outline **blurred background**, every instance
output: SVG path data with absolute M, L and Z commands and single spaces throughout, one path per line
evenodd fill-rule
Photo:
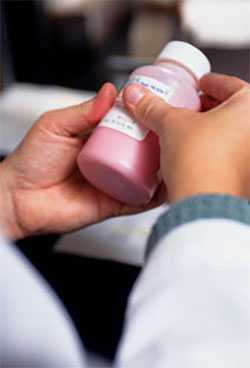
M 206 51 L 213 63 L 214 68 L 218 71 L 237 75 L 245 79 L 249 79 L 249 55 L 248 50 L 250 42 L 249 9 L 249 0 L 86 0 L 16 0 L 1 0 L 1 13 L 2 36 L 1 45 L 1 87 L 6 87 L 12 81 L 49 85 L 56 85 L 84 90 L 97 90 L 105 80 L 111 80 L 119 87 L 126 79 L 129 72 L 139 65 L 152 62 L 163 46 L 173 38 L 192 42 Z
M 48 109 L 62 107 L 83 101 L 91 96 L 107 80 L 112 81 L 119 89 L 123 85 L 131 71 L 141 65 L 151 63 L 164 45 L 173 39 L 191 42 L 205 52 L 212 62 L 213 71 L 234 75 L 250 82 L 250 0 L 42 0 L 0 0 L 0 154 L 5 155 L 13 150 L 39 115 Z M 58 235 L 32 238 L 19 242 L 19 246 L 55 288 L 70 312 L 89 351 L 96 353 L 112 361 L 120 336 L 128 294 L 141 268 L 146 240 L 152 224 L 163 209 L 157 209 L 146 215 L 108 221 L 62 238 Z
M 246 80 L 250 79 L 250 50 L 250 0 L 77 0 L 0 0 L 0 112 L 1 122 L 0 151 L 8 151 L 14 148 L 34 120 L 44 111 L 51 108 L 65 106 L 88 97 L 106 81 L 111 81 L 119 88 L 123 85 L 131 71 L 141 65 L 151 63 L 166 43 L 174 39 L 188 41 L 201 48 L 211 60 L 214 71 L 235 75 Z M 10 120 L 12 125 L 12 130 L 8 129 Z M 3 120 L 8 121 L 3 125 Z

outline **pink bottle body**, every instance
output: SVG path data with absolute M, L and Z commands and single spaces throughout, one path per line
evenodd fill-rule
M 158 138 L 153 132 L 149 132 L 144 139 L 138 140 L 124 133 L 108 127 L 98 125 L 78 156 L 78 165 L 85 178 L 97 188 L 112 197 L 124 203 L 132 205 L 141 205 L 147 203 L 152 198 L 159 183 L 160 151 Z M 130 78 L 138 76 L 152 79 L 160 82 L 167 86 L 171 92 L 166 101 L 173 106 L 186 108 L 196 111 L 200 111 L 200 100 L 198 92 L 198 83 L 191 73 L 181 66 L 175 63 L 165 61 L 156 65 L 140 67 L 131 74 Z

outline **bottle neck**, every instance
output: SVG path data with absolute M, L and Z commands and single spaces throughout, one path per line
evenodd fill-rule
M 154 65 L 160 66 L 163 68 L 165 68 L 173 73 L 183 80 L 183 79 L 187 81 L 186 82 L 190 84 L 191 83 L 194 88 L 198 90 L 199 90 L 199 82 L 193 73 L 187 68 L 183 65 L 171 60 L 157 59 L 154 63 Z

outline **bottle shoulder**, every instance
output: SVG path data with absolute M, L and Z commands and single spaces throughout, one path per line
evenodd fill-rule
M 147 77 L 155 79 L 165 84 L 172 84 L 177 88 L 183 87 L 184 84 L 186 88 L 188 88 L 195 90 L 196 89 L 194 84 L 192 80 L 187 76 L 185 71 L 180 70 L 176 70 L 171 67 L 158 65 L 147 65 L 138 68 L 132 72 L 131 76 L 137 76 L 139 75 L 143 77 Z
M 146 65 L 139 67 L 133 71 L 131 75 L 143 75 L 159 73 L 165 73 L 167 72 L 163 69 L 167 69 L 165 68 L 160 67 L 157 65 L 153 65 L 153 64 L 151 65 Z

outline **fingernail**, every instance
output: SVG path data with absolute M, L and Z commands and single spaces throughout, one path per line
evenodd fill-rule
M 135 85 L 130 85 L 125 89 L 125 93 L 124 96 L 127 103 L 131 105 L 135 105 L 142 99 L 145 94 L 145 92 L 144 88 L 139 85 L 133 84 Z

